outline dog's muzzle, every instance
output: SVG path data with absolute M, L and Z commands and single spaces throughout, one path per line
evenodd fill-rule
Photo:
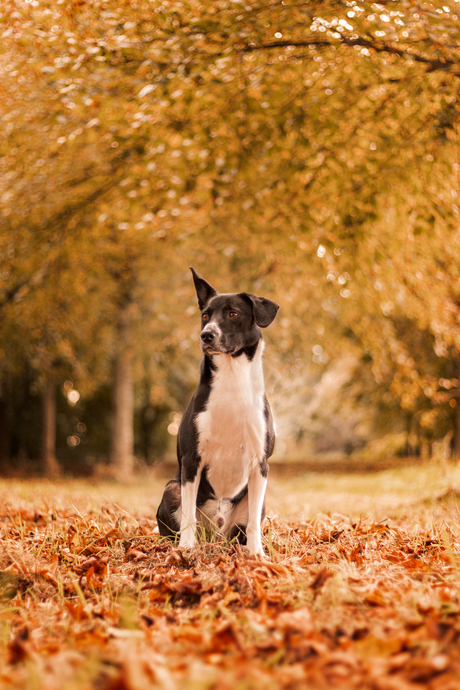
M 225 351 L 222 341 L 222 334 L 216 325 L 208 325 L 202 330 L 200 337 L 200 345 L 203 352 L 207 354 L 218 354 Z
M 210 330 L 206 330 L 201 333 L 201 341 L 205 346 L 209 346 L 213 344 L 216 339 L 217 334 Z

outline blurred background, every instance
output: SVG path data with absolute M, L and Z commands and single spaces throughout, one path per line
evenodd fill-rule
M 220 291 L 250 291 L 280 303 L 278 318 L 266 332 L 265 375 L 279 436 L 274 462 L 359 469 L 417 460 L 460 458 L 460 127 L 460 3 L 370 2 L 276 2 L 268 5 L 252 0 L 209 2 L 164 2 L 151 0 L 4 0 L 0 9 L 0 470 L 2 474 L 129 476 L 173 462 L 178 424 L 198 381 L 200 320 L 189 265 Z

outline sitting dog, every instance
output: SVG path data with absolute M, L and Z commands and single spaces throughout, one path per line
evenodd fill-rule
M 220 294 L 191 268 L 201 314 L 202 326 L 200 345 L 203 355 L 200 382 L 180 424 L 177 446 L 178 468 L 175 479 L 167 484 L 157 514 L 160 535 L 174 537 L 180 532 L 180 547 L 193 547 L 196 542 L 197 519 L 205 528 L 246 545 L 252 554 L 262 554 L 261 525 L 265 510 L 264 500 L 268 471 L 268 459 L 273 453 L 275 438 L 272 414 L 265 394 L 262 364 L 264 345 L 260 329 L 269 326 L 276 316 L 279 306 L 271 300 L 246 293 Z

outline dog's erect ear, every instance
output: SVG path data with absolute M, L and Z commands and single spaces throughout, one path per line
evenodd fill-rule
M 216 290 L 197 274 L 193 267 L 189 267 L 192 273 L 198 300 L 199 307 L 201 311 L 210 299 L 218 294 Z
M 269 299 L 246 293 L 241 293 L 241 296 L 251 301 L 253 308 L 254 318 L 256 323 L 259 327 L 264 328 L 270 325 L 276 316 L 279 306 L 279 305 Z

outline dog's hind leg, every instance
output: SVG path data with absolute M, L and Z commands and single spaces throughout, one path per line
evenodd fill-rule
M 247 545 L 247 527 L 249 515 L 249 507 L 248 494 L 246 493 L 240 501 L 235 506 L 230 517 L 229 526 L 226 536 L 230 541 L 236 539 L 240 545 Z M 265 516 L 265 500 L 262 505 L 261 518 L 261 523 Z
M 179 481 L 173 480 L 167 484 L 160 504 L 157 513 L 158 528 L 161 535 L 166 537 L 177 538 L 180 528 L 181 487 Z
M 242 496 L 242 498 L 235 504 L 225 529 L 225 536 L 231 541 L 235 539 L 242 545 L 247 545 L 246 527 L 248 520 L 248 496 L 247 491 Z
M 238 524 L 234 524 L 227 536 L 228 540 L 232 542 L 235 538 L 239 544 L 243 545 L 247 545 L 246 525 Z

